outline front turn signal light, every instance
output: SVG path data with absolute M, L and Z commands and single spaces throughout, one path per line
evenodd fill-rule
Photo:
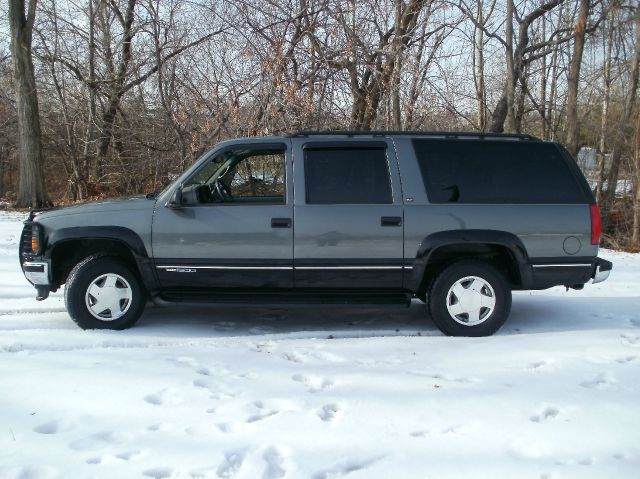
M 39 250 L 39 242 L 38 238 L 36 234 L 33 234 L 31 240 L 31 245 L 32 253 L 34 254 L 38 254 Z

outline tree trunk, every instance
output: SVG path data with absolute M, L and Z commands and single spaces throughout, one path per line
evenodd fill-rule
M 609 215 L 613 205 L 615 197 L 623 146 L 625 129 L 629 123 L 636 102 L 640 71 L 640 7 L 636 7 L 635 16 L 635 26 L 636 30 L 635 49 L 632 60 L 631 79 L 627 86 L 629 92 L 625 102 L 623 113 L 615 133 L 611 157 L 611 161 L 609 173 L 607 177 L 607 189 L 602 206 L 603 212 L 603 227 L 607 224 Z
M 88 92 L 88 117 L 83 152 L 83 169 L 86 176 L 96 176 L 96 161 L 95 157 L 96 153 L 95 137 L 95 128 L 97 116 L 97 85 L 95 71 L 95 60 L 96 44 L 95 33 L 96 13 L 94 9 L 94 0 L 89 0 L 89 32 L 88 63 L 89 77 L 86 83 Z
M 516 75 L 514 68 L 513 30 L 514 12 L 514 5 L 513 0 L 507 0 L 507 6 L 506 29 L 505 39 L 507 44 L 506 51 L 506 60 L 507 72 L 505 93 L 506 105 L 506 126 L 507 132 L 515 132 L 515 122 L 514 113 L 515 97 Z
M 541 118 L 541 133 L 542 139 L 548 139 L 546 111 L 547 76 L 547 58 L 546 55 L 542 57 L 541 62 L 540 89 L 540 96 L 539 111 Z M 542 16 L 542 38 L 546 38 L 546 18 Z
M 640 111 L 637 115 L 636 124 L 635 147 L 635 187 L 634 204 L 633 221 L 632 242 L 637 245 L 640 241 Z
M 484 30 L 475 25 L 474 30 L 474 49 L 473 58 L 474 84 L 476 92 L 477 110 L 477 127 L 480 132 L 485 132 L 487 127 L 486 114 L 486 90 L 484 76 Z M 477 21 L 479 25 L 484 27 L 485 21 L 483 13 L 483 0 L 477 0 L 476 7 L 476 11 Z
M 598 162 L 596 168 L 596 182 L 597 180 L 595 195 L 598 203 L 602 203 L 604 191 L 606 149 L 606 139 L 610 98 L 611 78 L 611 69 L 613 38 L 615 27 L 615 22 L 611 21 L 607 35 L 604 41 L 606 42 L 603 78 L 603 92 L 599 147 L 599 153 Z M 616 16 L 614 11 L 613 16 Z
M 25 13 L 25 0 L 9 0 L 9 7 L 8 12 L 11 35 L 11 48 L 14 70 L 14 76 L 16 88 L 16 105 L 18 121 L 19 151 L 19 159 L 20 169 L 18 193 L 16 203 L 16 207 L 32 207 L 37 208 L 51 205 L 45 189 L 42 168 L 42 156 L 41 133 L 38 103 L 31 47 L 33 26 L 37 0 L 30 0 L 28 12 Z
M 576 159 L 578 150 L 578 133 L 577 110 L 577 104 L 579 80 L 585 40 L 585 31 L 590 8 L 590 0 L 579 0 L 579 11 L 574 32 L 575 35 L 573 53 L 570 63 L 567 82 L 568 90 L 566 113 L 566 147 L 570 154 Z

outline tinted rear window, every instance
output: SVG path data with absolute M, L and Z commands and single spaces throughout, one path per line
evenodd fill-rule
M 305 150 L 305 176 L 306 204 L 385 204 L 392 203 L 392 197 L 388 165 L 384 148 L 315 148 Z
M 415 139 L 413 143 L 429 199 L 431 203 L 495 203 L 572 204 L 585 202 L 585 196 L 569 167 L 555 145 L 535 142 L 516 141 Z

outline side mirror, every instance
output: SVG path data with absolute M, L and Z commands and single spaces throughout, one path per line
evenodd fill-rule
M 181 209 L 182 207 L 182 185 L 180 185 L 175 191 L 168 202 L 166 206 L 172 209 Z

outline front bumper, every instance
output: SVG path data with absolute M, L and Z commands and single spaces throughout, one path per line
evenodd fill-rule
M 34 262 L 25 262 L 22 266 L 24 274 L 28 281 L 37 286 L 40 285 L 50 285 L 49 274 L 49 264 L 46 262 Z
M 33 284 L 36 289 L 36 299 L 39 301 L 46 299 L 51 291 L 49 272 L 49 263 L 42 261 L 27 261 L 22 264 L 22 268 L 25 276 L 28 281 Z

